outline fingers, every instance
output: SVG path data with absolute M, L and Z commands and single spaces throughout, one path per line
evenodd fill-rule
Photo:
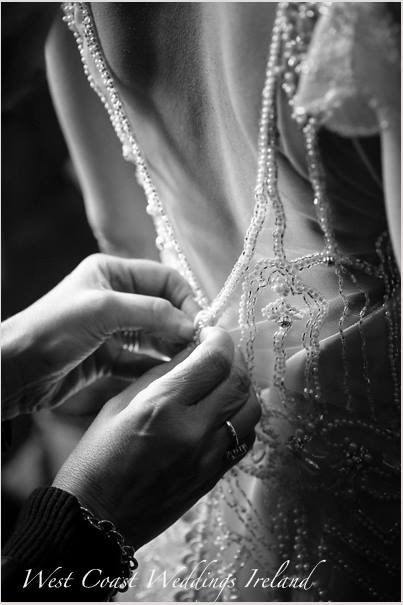
M 235 430 L 238 440 L 238 446 L 236 440 L 225 423 L 217 429 L 209 440 L 209 448 L 206 452 L 205 458 L 203 464 L 206 471 L 210 468 L 215 468 L 222 469 L 221 473 L 223 474 L 235 464 L 237 464 L 252 447 L 255 439 L 255 427 L 259 420 L 261 415 L 261 407 L 253 391 L 246 402 L 229 420 Z M 228 458 L 227 453 L 235 448 L 244 445 L 245 443 L 247 447 L 240 451 L 239 456 L 235 455 L 234 458 Z
M 200 309 L 194 299 L 193 293 L 188 283 L 177 271 L 153 261 L 120 258 L 103 254 L 95 254 L 86 258 L 75 270 L 76 277 L 94 293 L 98 319 L 107 335 L 119 329 L 144 329 L 168 336 L 174 339 L 191 340 L 193 335 L 193 318 Z
M 136 406 L 137 402 L 136 396 L 143 392 L 145 398 L 148 398 L 148 388 L 155 381 L 163 376 L 190 354 L 194 347 L 193 346 L 189 346 L 169 362 L 164 362 L 153 367 L 140 376 L 136 381 L 131 384 L 121 393 L 110 402 L 110 412 L 116 413 L 123 410 L 133 403 L 134 407 Z
M 250 437 L 254 434 L 256 424 L 259 422 L 261 415 L 261 408 L 255 394 L 253 393 L 246 403 L 229 421 L 232 425 L 237 435 L 239 443 L 242 443 L 250 441 Z M 232 435 L 228 427 L 225 423 L 218 431 L 221 443 L 226 445 L 226 449 L 230 449 L 236 446 L 236 441 Z
M 167 300 L 150 296 L 111 291 L 107 296 L 104 306 L 99 309 L 98 318 L 105 334 L 112 334 L 119 330 L 135 330 L 140 329 L 162 335 L 175 341 L 181 340 L 187 342 L 192 339 L 194 331 L 193 323 L 185 313 L 174 306 Z
M 230 374 L 234 353 L 234 346 L 231 338 L 227 332 L 218 328 L 205 328 L 202 333 L 202 342 L 186 358 L 175 365 L 175 358 L 171 365 L 172 369 L 149 385 L 145 393 L 147 397 L 159 400 L 168 398 L 177 404 L 191 405 L 200 401 Z
M 226 419 L 230 421 L 237 435 L 240 444 L 244 442 L 254 431 L 254 429 L 260 418 L 261 414 L 261 407 L 253 390 L 251 390 L 250 396 L 241 408 L 231 417 Z M 236 442 L 224 420 L 223 425 L 216 431 L 218 442 L 227 450 L 235 447 Z
M 102 254 L 92 255 L 94 263 L 98 263 L 112 290 L 123 292 L 140 294 L 148 296 L 167 299 L 176 307 L 188 314 L 192 319 L 200 309 L 194 299 L 193 291 L 187 282 L 177 271 L 158 262 L 139 259 L 126 259 Z
M 118 342 L 128 350 L 132 347 L 133 352 L 158 358 L 164 361 L 168 361 L 183 350 L 185 345 L 183 340 L 174 340 L 163 335 L 156 335 L 149 332 L 141 331 L 135 332 L 133 337 L 119 333 L 115 335 L 115 342 Z
M 194 294 L 189 284 L 182 278 L 178 272 L 171 269 L 170 268 L 167 276 L 166 285 L 163 296 L 172 302 L 174 305 L 182 310 L 193 320 L 200 310 L 199 306 L 194 299 Z
M 251 385 L 247 370 L 240 354 L 236 354 L 232 364 L 231 371 L 227 379 L 223 381 L 205 398 L 201 404 L 203 413 L 209 424 L 214 429 L 218 426 L 222 425 L 227 419 L 232 417 L 246 402 L 252 396 L 251 389 Z
M 227 458 L 227 452 L 234 447 L 232 443 L 225 449 L 222 439 L 222 435 L 216 435 L 212 443 L 212 448 L 214 448 L 213 455 L 208 455 L 203 462 L 202 466 L 204 473 L 210 477 L 208 481 L 208 490 L 212 489 L 214 486 L 223 476 L 227 471 L 240 462 L 240 461 L 252 448 L 256 438 L 256 434 L 253 430 L 241 443 L 246 444 L 246 448 L 242 454 L 234 458 Z
M 118 356 L 113 361 L 108 373 L 112 376 L 131 380 L 141 377 L 146 372 L 164 363 L 160 359 L 143 354 L 130 353 L 122 349 Z
M 223 464 L 224 468 L 223 470 L 223 474 L 227 472 L 231 468 L 240 462 L 247 454 L 252 448 L 256 438 L 256 433 L 254 431 L 247 435 L 241 443 L 247 447 L 240 452 L 238 456 L 231 457 L 233 456 L 228 457 L 227 454 L 234 446 L 232 445 L 227 449 L 223 455 Z

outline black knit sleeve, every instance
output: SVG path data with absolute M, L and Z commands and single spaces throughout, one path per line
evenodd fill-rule
M 109 599 L 120 570 L 120 551 L 117 545 L 102 532 L 91 526 L 83 517 L 77 499 L 67 492 L 52 487 L 36 489 L 23 507 L 16 529 L 3 551 L 2 564 L 2 601 L 104 601 Z

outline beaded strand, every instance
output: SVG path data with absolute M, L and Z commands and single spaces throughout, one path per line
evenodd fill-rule
M 68 2 L 63 5 L 65 15 L 64 20 L 72 31 L 77 43 L 86 76 L 90 85 L 97 93 L 105 107 L 109 116 L 113 127 L 122 145 L 122 153 L 124 158 L 135 163 L 137 177 L 145 192 L 147 203 L 147 211 L 157 222 L 157 246 L 160 250 L 168 243 L 175 251 L 184 275 L 194 291 L 196 300 L 202 308 L 208 307 L 208 300 L 190 266 L 181 246 L 178 241 L 173 227 L 150 176 L 146 162 L 133 134 L 131 124 L 104 58 L 101 48 L 98 41 L 89 6 L 85 3 Z M 85 51 L 86 46 L 88 48 L 106 91 L 107 95 L 97 86 L 86 62 Z M 76 5 L 82 15 L 83 36 L 76 28 L 75 11 Z

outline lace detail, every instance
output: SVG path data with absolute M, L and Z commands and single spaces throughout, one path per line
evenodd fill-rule
M 239 299 L 240 347 L 245 356 L 264 411 L 253 451 L 213 489 L 178 530 L 178 540 L 187 540 L 188 550 L 183 562 L 188 571 L 204 560 L 215 561 L 214 576 L 232 579 L 222 587 L 210 585 L 188 587 L 175 597 L 179 600 L 251 600 L 268 598 L 264 587 L 250 583 L 251 570 L 273 577 L 283 561 L 289 561 L 289 599 L 298 598 L 296 585 L 315 564 L 327 559 L 317 574 L 308 598 L 320 599 L 362 596 L 385 601 L 397 594 L 398 570 L 391 554 L 398 545 L 395 520 L 398 514 L 399 440 L 399 278 L 387 234 L 380 234 L 367 257 L 346 254 L 337 238 L 327 180 L 327 173 L 319 144 L 320 126 L 323 122 L 342 134 L 373 133 L 380 128 L 371 108 L 357 119 L 356 110 L 370 104 L 352 63 L 352 55 L 362 40 L 360 28 L 374 27 L 374 16 L 361 23 L 359 11 L 350 3 L 280 3 L 271 41 L 264 86 L 258 145 L 259 157 L 254 211 L 241 255 L 215 300 L 208 301 L 184 253 L 150 177 L 119 94 L 103 56 L 89 8 L 80 2 L 64 4 L 66 21 L 75 34 L 89 80 L 105 104 L 123 148 L 124 157 L 135 164 L 148 199 L 149 212 L 153 215 L 164 260 L 169 253 L 191 284 L 204 309 L 203 322 L 223 320 L 232 299 Z M 281 87 L 285 93 L 303 138 L 317 224 L 324 244 L 317 252 L 293 258 L 286 248 L 287 216 L 278 185 L 279 145 L 276 92 Z M 271 368 L 260 369 L 258 341 L 262 334 L 271 338 Z M 263 231 L 271 232 L 272 254 L 256 253 Z M 379 568 L 390 576 L 390 584 L 377 582 Z M 284 585 L 272 590 L 273 599 L 284 598 Z M 164 537 L 145 550 L 149 553 L 161 547 Z M 330 283 L 325 293 L 318 285 L 324 276 Z M 353 100 L 353 112 L 346 114 L 346 101 Z M 393 45 L 385 57 L 394 65 Z M 295 342 L 293 356 L 289 341 Z M 334 65 L 328 70 L 334 52 Z
M 353 2 L 342 3 L 328 2 L 322 4 L 321 17 L 315 29 L 309 51 L 301 67 L 301 80 L 295 100 L 295 109 L 297 114 L 319 115 L 322 123 L 344 136 L 359 136 L 376 134 L 381 129 L 392 127 L 400 122 L 400 28 L 398 24 L 394 24 L 383 3 Z

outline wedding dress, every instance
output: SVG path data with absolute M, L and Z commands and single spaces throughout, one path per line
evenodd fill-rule
M 55 102 L 84 190 L 90 220 L 101 242 L 126 255 L 134 254 L 130 240 L 109 228 L 114 222 L 136 226 L 134 202 L 98 201 L 96 186 L 110 174 L 128 175 L 122 164 L 101 164 L 109 145 L 115 157 L 119 139 L 126 160 L 137 167 L 137 177 L 145 192 L 147 210 L 154 222 L 162 261 L 174 266 L 189 280 L 202 307 L 201 324 L 217 323 L 229 330 L 245 357 L 263 409 L 254 450 L 220 481 L 208 496 L 174 526 L 140 552 L 141 572 L 135 586 L 121 600 L 216 600 L 264 601 L 281 600 L 395 600 L 399 598 L 399 436 L 400 418 L 399 355 L 399 275 L 388 233 L 382 177 L 380 139 L 395 129 L 399 118 L 400 56 L 396 27 L 383 3 L 296 3 L 239 3 L 100 4 L 65 3 L 65 18 L 77 41 L 86 74 L 106 108 L 118 139 L 90 147 L 110 126 L 97 127 L 88 110 L 90 101 L 69 65 L 72 56 L 60 27 L 55 34 L 49 72 Z M 304 578 L 315 568 L 309 590 L 279 583 L 281 576 Z M 256 578 L 272 578 L 285 560 L 290 564 L 271 586 Z M 133 194 L 140 195 L 134 172 L 130 175 Z M 189 580 L 175 587 L 168 579 L 176 576 Z M 208 564 L 199 583 L 192 582 Z M 100 104 L 93 109 L 98 120 Z

